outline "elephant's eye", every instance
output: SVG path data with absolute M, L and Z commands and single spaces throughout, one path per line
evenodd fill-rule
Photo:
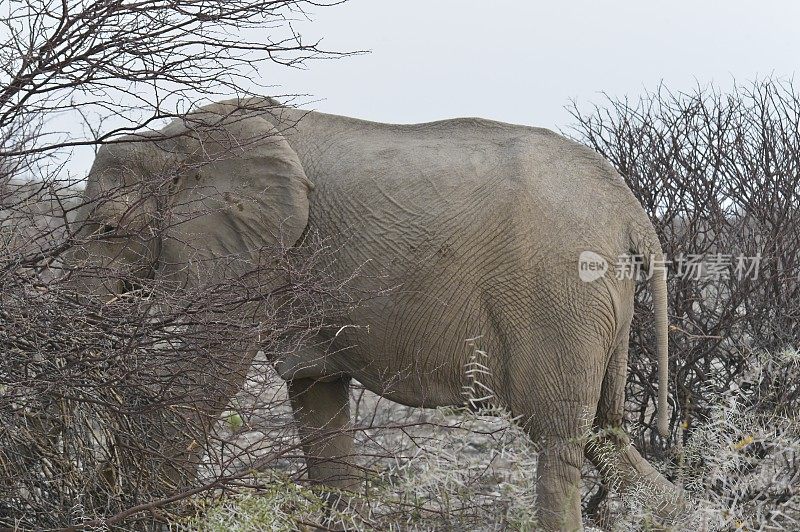
M 98 232 L 99 235 L 108 235 L 112 233 L 116 230 L 115 226 L 114 226 L 107 224 L 103 224 L 105 225 L 100 225 Z

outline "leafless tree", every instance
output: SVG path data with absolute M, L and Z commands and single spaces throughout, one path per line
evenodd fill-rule
M 230 95 L 246 96 L 270 66 L 295 67 L 312 58 L 340 56 L 303 40 L 292 24 L 310 7 L 331 6 L 341 2 L 163 0 L 28 0 L 4 5 L 0 23 L 0 329 L 0 526 L 23 528 L 85 527 L 126 523 L 131 527 L 159 520 L 166 505 L 196 493 L 253 482 L 250 469 L 298 455 L 278 389 L 263 365 L 233 364 L 219 353 L 261 349 L 268 357 L 297 348 L 354 302 L 345 279 L 333 279 L 324 268 L 328 245 L 308 233 L 302 255 L 282 246 L 262 251 L 275 259 L 246 269 L 224 268 L 214 281 L 187 290 L 117 271 L 65 269 L 62 254 L 93 239 L 111 238 L 75 222 L 75 213 L 81 206 L 80 182 L 67 171 L 71 148 L 118 142 L 119 135 L 156 129 L 199 103 Z M 222 423 L 190 411 L 204 393 L 213 397 L 221 373 L 238 373 L 247 384 Z M 64 284 L 76 275 L 129 282 L 129 296 L 107 301 L 76 297 Z M 136 184 L 138 196 L 158 200 L 168 188 L 169 175 Z M 178 463 L 162 443 L 187 438 L 192 448 Z M 257 425 L 264 438 L 245 444 L 235 435 L 247 424 Z M 255 322 L 247 317 L 258 307 L 274 319 Z M 132 191 L 120 187 L 95 201 L 109 201 Z M 153 225 L 153 239 L 168 231 L 168 223 Z M 276 285 L 278 274 L 291 282 Z M 122 226 L 113 237 L 126 238 Z
M 722 399 L 742 401 L 748 413 L 774 425 L 800 408 L 800 389 L 792 356 L 779 356 L 782 351 L 797 349 L 800 264 L 800 97 L 794 83 L 768 79 L 725 92 L 710 86 L 690 93 L 675 93 L 663 86 L 634 101 L 610 98 L 587 113 L 572 105 L 573 137 L 597 150 L 616 167 L 650 215 L 669 261 L 670 332 L 670 362 L 673 436 L 681 444 L 690 444 L 694 429 L 708 423 Z M 637 306 L 643 307 L 632 327 L 627 391 L 629 420 L 639 426 L 638 446 L 655 453 L 660 445 L 650 440 L 654 402 L 653 343 L 646 320 L 649 297 L 641 290 L 637 295 Z M 787 496 L 756 491 L 738 497 L 727 491 L 729 483 L 712 488 L 730 504 L 759 501 L 769 509 L 763 515 L 780 516 Z M 765 445 L 752 449 L 754 464 L 773 460 L 778 446 Z M 754 367 L 760 368 L 758 377 L 753 376 Z M 758 466 L 745 470 L 757 474 Z

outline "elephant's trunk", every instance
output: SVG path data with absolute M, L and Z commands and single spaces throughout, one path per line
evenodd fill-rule
M 668 373 L 669 369 L 668 348 L 668 326 L 667 303 L 666 273 L 664 268 L 653 268 L 651 279 L 651 289 L 653 297 L 657 346 L 658 372 L 657 430 L 663 438 L 669 435 L 668 405 Z

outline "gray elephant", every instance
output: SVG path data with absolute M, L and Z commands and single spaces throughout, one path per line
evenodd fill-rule
M 358 492 L 358 479 L 351 464 L 352 435 L 344 430 L 350 423 L 348 389 L 351 379 L 395 402 L 422 407 L 466 404 L 467 365 L 477 348 L 487 354 L 481 383 L 493 392 L 484 400 L 506 407 L 535 439 L 542 439 L 537 488 L 540 526 L 547 530 L 578 530 L 582 528 L 579 486 L 584 455 L 598 466 L 607 478 L 628 487 L 643 482 L 670 492 L 672 485 L 641 457 L 621 430 L 629 335 L 634 305 L 634 279 L 607 274 L 588 279 L 579 270 L 582 253 L 610 265 L 623 255 L 643 256 L 645 265 L 662 260 L 660 244 L 649 219 L 621 177 L 596 152 L 544 129 L 467 118 L 412 125 L 390 125 L 289 108 L 265 97 L 211 104 L 136 142 L 101 147 L 88 178 L 85 196 L 90 201 L 109 189 L 174 165 L 196 169 L 177 175 L 171 193 L 180 205 L 200 203 L 210 207 L 203 216 L 187 216 L 152 250 L 145 240 L 111 251 L 99 243 L 82 251 L 84 260 L 109 259 L 139 274 L 179 278 L 185 283 L 214 271 L 196 267 L 200 260 L 237 253 L 247 259 L 248 250 L 278 241 L 302 247 L 303 235 L 312 229 L 339 251 L 329 266 L 345 277 L 360 268 L 360 289 L 377 293 L 348 313 L 348 326 L 292 356 L 272 361 L 277 371 L 286 379 L 313 481 Z M 659 369 L 659 431 L 667 431 L 667 320 L 665 272 L 652 267 L 650 281 L 655 311 Z M 132 201 L 108 202 L 102 209 L 84 210 L 81 218 L 99 231 L 116 224 L 133 209 L 149 208 L 152 221 L 160 206 Z M 241 382 L 233 377 L 208 394 L 218 397 L 201 407 L 216 416 Z M 586 440 L 591 427 L 619 429 L 602 432 L 616 452 L 606 455 Z M 107 282 L 91 290 L 124 291 L 126 286 Z M 255 353 L 241 353 L 236 363 L 247 365 Z

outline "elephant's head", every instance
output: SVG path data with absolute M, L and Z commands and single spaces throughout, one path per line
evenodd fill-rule
M 308 225 L 310 184 L 297 155 L 283 136 L 264 118 L 266 109 L 257 109 L 250 101 L 248 109 L 232 103 L 210 105 L 173 122 L 158 133 L 132 136 L 100 149 L 87 180 L 84 201 L 77 218 L 78 241 L 65 256 L 65 265 L 74 273 L 71 282 L 78 292 L 110 300 L 140 283 L 169 288 L 162 293 L 169 295 L 201 294 L 209 281 L 222 285 L 239 274 L 243 279 L 272 259 L 269 252 L 296 244 Z M 149 449 L 146 462 L 154 477 L 174 484 L 192 475 L 199 451 L 197 441 L 222 410 L 244 380 L 257 339 L 240 338 L 236 330 L 226 331 L 226 323 L 214 314 L 212 320 L 174 327 L 175 321 L 162 320 L 177 342 L 164 342 L 165 330 L 147 345 L 142 367 L 119 357 L 131 365 L 123 389 L 147 406 L 135 420 L 143 435 L 141 445 Z M 130 439 L 137 437 L 132 433 L 117 436 Z
M 263 260 L 262 251 L 279 243 L 287 247 L 295 244 L 306 228 L 309 208 L 308 195 L 312 187 L 294 150 L 264 116 L 269 100 L 260 109 L 250 101 L 247 108 L 234 102 L 210 105 L 174 121 L 160 132 L 126 137 L 122 143 L 106 145 L 99 150 L 87 180 L 84 205 L 78 215 L 79 243 L 67 256 L 67 264 L 78 267 L 75 284 L 80 290 L 107 297 L 128 291 L 140 280 L 153 277 L 176 281 L 183 285 L 196 286 L 223 267 L 236 272 Z

